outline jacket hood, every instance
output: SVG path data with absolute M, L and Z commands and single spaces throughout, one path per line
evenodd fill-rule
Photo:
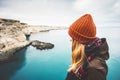
M 96 38 L 94 39 L 89 43 L 85 46 L 85 53 L 87 57 L 93 54 L 95 55 L 93 56 L 97 56 L 103 58 L 105 60 L 107 60 L 109 57 L 109 48 L 107 42 L 105 38 Z

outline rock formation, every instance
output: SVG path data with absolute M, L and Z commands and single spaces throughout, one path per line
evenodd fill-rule
M 18 20 L 6 19 L 0 18 L 0 63 L 7 60 L 9 61 L 11 57 L 13 57 L 17 51 L 22 49 L 31 44 L 32 46 L 36 47 L 36 48 L 41 50 L 46 49 L 50 49 L 54 47 L 54 45 L 50 43 L 41 42 L 36 40 L 34 41 L 27 41 L 29 40 L 28 38 L 32 33 L 41 32 L 45 32 L 51 30 L 68 29 L 65 27 L 61 27 L 45 26 L 41 26 L 27 25 L 26 23 L 22 23 Z
M 18 20 L 4 19 L 0 18 L 0 62 L 3 61 L 7 60 L 7 59 L 13 55 L 14 55 L 15 52 L 26 46 L 30 44 L 30 42 L 26 40 L 26 37 L 22 31 L 22 29 L 29 27 L 26 23 L 20 23 L 20 21 Z
M 3 61 L 9 60 L 10 57 L 14 55 L 14 53 L 23 48 L 31 44 L 38 49 L 42 50 L 45 49 L 50 49 L 54 47 L 54 45 L 50 43 L 41 42 L 36 40 L 31 42 L 32 41 L 28 41 L 28 37 L 33 33 L 41 32 L 45 32 L 51 30 L 66 29 L 66 27 L 60 27 L 44 26 L 35 26 L 27 25 L 26 23 L 22 23 L 18 20 L 6 19 L 0 18 L 0 64 Z
M 34 47 L 36 47 L 38 49 L 43 50 L 48 49 L 52 49 L 54 46 L 54 44 L 42 42 L 37 40 L 33 41 L 32 41 L 31 45 Z

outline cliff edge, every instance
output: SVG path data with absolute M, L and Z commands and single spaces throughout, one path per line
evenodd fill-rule
M 19 20 L 5 19 L 0 18 L 0 62 L 6 60 L 12 56 L 12 54 L 13 56 L 15 52 L 30 44 L 30 42 L 26 40 L 26 36 L 25 35 L 22 31 L 24 29 L 30 26 L 25 23 L 21 23 Z
M 37 45 L 34 45 L 37 49 L 43 50 L 46 49 L 50 49 L 54 47 L 54 45 L 50 43 L 47 43 L 39 41 L 29 41 L 28 42 L 27 37 L 34 33 L 41 32 L 45 32 L 51 30 L 56 30 L 67 29 L 67 27 L 62 27 L 50 26 L 36 25 L 38 26 L 34 25 L 29 25 L 25 23 L 22 23 L 18 20 L 6 19 L 0 18 L 0 64 L 2 61 L 2 63 L 7 60 L 9 61 L 9 57 L 10 59 L 15 53 L 16 52 L 21 49 L 25 48 L 26 46 L 30 45 L 34 46 L 33 45 L 34 42 L 36 44 L 37 42 L 37 44 Z M 38 45 L 38 42 L 40 44 Z

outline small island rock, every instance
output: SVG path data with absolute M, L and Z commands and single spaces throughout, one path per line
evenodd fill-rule
M 37 40 L 33 40 L 35 41 L 32 41 L 31 45 L 34 47 L 36 47 L 36 48 L 41 50 L 48 49 L 52 49 L 54 46 L 54 44 L 43 42 Z

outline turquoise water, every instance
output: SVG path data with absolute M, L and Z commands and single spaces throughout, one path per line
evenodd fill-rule
M 0 80 L 64 80 L 66 76 L 67 72 L 71 59 L 71 45 L 70 38 L 67 33 L 67 30 L 52 30 L 54 31 L 45 32 L 41 32 L 30 36 L 30 40 L 38 40 L 48 42 L 55 44 L 55 46 L 53 49 L 47 50 L 38 50 L 31 46 L 17 53 L 16 52 L 15 58 L 16 56 L 16 61 L 9 63 L 1 65 L 0 66 Z M 119 77 L 120 71 L 119 67 L 120 65 L 120 53 L 119 44 L 120 38 L 118 34 L 120 33 L 120 28 L 98 28 L 97 35 L 97 36 L 102 37 L 106 37 L 109 45 L 110 47 L 110 58 L 107 62 L 109 69 L 107 80 L 120 80 L 120 75 Z

